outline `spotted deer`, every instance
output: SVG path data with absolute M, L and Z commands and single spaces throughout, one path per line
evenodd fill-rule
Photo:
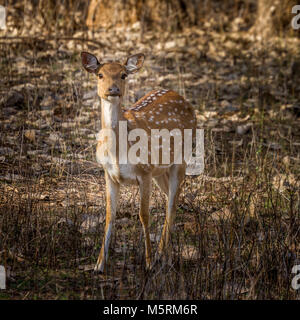
M 122 104 L 125 88 L 125 79 L 130 75 L 140 70 L 143 65 L 145 56 L 141 53 L 129 56 L 124 64 L 117 62 L 100 63 L 95 55 L 82 51 L 81 56 L 83 66 L 87 71 L 96 75 L 98 79 L 98 94 L 101 100 L 101 124 L 102 128 L 114 133 L 116 137 L 116 150 L 124 146 L 119 143 L 120 131 L 119 122 L 126 122 L 128 132 L 133 129 L 140 128 L 146 131 L 151 142 L 151 129 L 166 129 L 170 131 L 174 129 L 177 134 L 184 135 L 183 129 L 196 129 L 196 120 L 193 108 L 183 97 L 173 91 L 164 89 L 151 91 L 135 103 L 131 108 L 125 109 Z M 149 231 L 149 206 L 152 178 L 168 199 L 165 221 L 158 249 L 159 256 L 168 246 L 176 211 L 176 204 L 179 194 L 181 185 L 185 176 L 186 164 L 184 160 L 179 164 L 171 161 L 167 164 L 162 163 L 160 154 L 158 163 L 151 164 L 152 149 L 148 152 L 150 163 L 146 164 L 140 163 L 121 163 L 118 152 L 111 152 L 108 144 L 106 154 L 110 160 L 103 165 L 106 184 L 106 222 L 102 247 L 94 270 L 102 273 L 107 262 L 109 245 L 116 216 L 120 185 L 129 183 L 138 185 L 140 193 L 140 202 L 139 217 L 142 224 L 145 238 L 146 267 L 151 268 L 151 245 Z M 96 161 L 101 162 L 99 158 L 100 149 L 110 140 L 106 137 L 97 141 Z M 174 157 L 174 137 L 169 146 L 170 155 Z M 133 142 L 127 141 L 129 148 Z

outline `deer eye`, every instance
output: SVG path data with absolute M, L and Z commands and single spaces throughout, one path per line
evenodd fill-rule
M 128 74 L 124 73 L 121 75 L 121 79 L 124 79 L 122 80 L 126 79 L 127 75 Z
M 99 79 L 102 79 L 103 78 L 103 74 L 99 73 L 101 74 L 98 74 Z

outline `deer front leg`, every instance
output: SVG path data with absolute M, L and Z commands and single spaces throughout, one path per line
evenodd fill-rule
M 104 237 L 101 250 L 96 264 L 94 270 L 98 272 L 103 272 L 106 263 L 108 258 L 108 254 L 109 246 L 115 221 L 116 215 L 117 206 L 119 197 L 119 185 L 112 180 L 107 172 L 105 172 L 106 188 L 106 221 Z
M 139 214 L 140 220 L 142 224 L 145 238 L 146 263 L 146 266 L 149 270 L 151 263 L 151 245 L 149 231 L 149 205 L 151 190 L 151 184 L 152 180 L 151 178 L 151 174 L 147 174 L 149 175 L 142 176 L 138 181 L 139 181 L 140 197 L 140 210 Z

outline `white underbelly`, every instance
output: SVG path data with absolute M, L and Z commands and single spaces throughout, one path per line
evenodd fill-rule
M 137 182 L 137 177 L 136 171 L 134 166 L 130 164 L 125 164 L 115 165 L 111 164 L 107 163 L 109 164 L 103 164 L 103 166 L 106 171 L 112 179 L 113 180 L 119 183 L 132 184 L 138 183 Z
M 122 182 L 129 183 L 136 183 L 137 181 L 137 176 L 135 166 L 131 164 L 121 164 L 119 165 L 120 171 L 120 177 L 122 181 Z

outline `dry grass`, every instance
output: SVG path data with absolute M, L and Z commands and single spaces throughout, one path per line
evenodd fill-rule
M 298 299 L 300 294 L 291 288 L 291 268 L 299 262 L 299 177 L 300 173 L 299 138 L 299 79 L 293 76 L 293 64 L 299 52 L 299 45 L 293 40 L 274 39 L 268 43 L 258 44 L 242 33 L 217 33 L 213 30 L 187 29 L 179 34 L 156 34 L 149 31 L 140 43 L 140 31 L 129 30 L 130 37 L 113 30 L 100 32 L 92 37 L 104 45 L 84 41 L 15 39 L 2 41 L 0 45 L 1 102 L 0 121 L 0 262 L 9 271 L 7 289 L 0 292 L 2 299 L 286 299 Z M 172 242 L 172 249 L 166 259 L 156 264 L 151 272 L 145 271 L 143 233 L 138 217 L 138 193 L 136 187 L 123 187 L 107 274 L 103 276 L 93 274 L 90 269 L 97 257 L 103 237 L 105 208 L 103 171 L 95 162 L 95 134 L 99 128 L 100 110 L 97 100 L 93 95 L 95 82 L 80 69 L 79 50 L 95 51 L 101 56 L 115 55 L 121 58 L 137 49 L 147 54 L 146 67 L 128 85 L 129 102 L 156 85 L 174 89 L 185 96 L 195 107 L 200 127 L 205 129 L 206 168 L 203 176 L 186 178 L 180 199 Z M 151 238 L 156 249 L 164 218 L 165 200 L 154 186 L 151 205 Z M 172 41 L 182 46 L 172 49 Z M 169 49 L 162 47 L 169 40 Z M 250 126 L 246 132 L 243 128 L 245 124 Z

